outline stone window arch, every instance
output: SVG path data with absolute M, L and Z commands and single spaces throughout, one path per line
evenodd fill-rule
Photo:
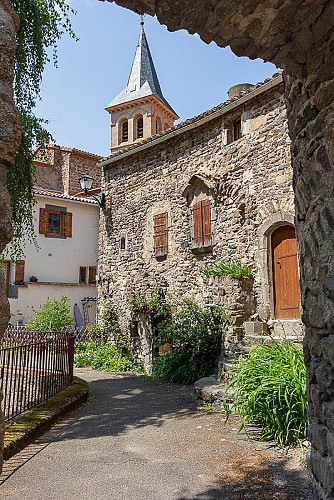
M 126 252 L 127 248 L 127 237 L 125 233 L 121 233 L 123 234 L 120 234 L 119 245 L 119 251 L 122 253 Z
M 162 123 L 160 118 L 158 116 L 156 119 L 156 134 L 159 134 L 162 130 Z
M 143 115 L 138 115 L 135 120 L 135 135 L 136 139 L 143 138 L 144 133 L 143 120 Z
M 128 142 L 129 138 L 129 124 L 127 119 L 123 119 L 120 123 L 119 125 L 120 131 L 120 138 L 119 143 Z
M 270 319 L 275 319 L 273 285 L 273 269 L 272 258 L 273 254 L 272 249 L 272 237 L 276 230 L 284 226 L 288 226 L 295 227 L 294 215 L 280 210 L 268 218 L 258 229 L 258 248 L 257 257 L 259 273 L 260 286 L 259 307 L 259 315 L 262 320 L 267 321 Z
M 190 242 L 190 248 L 195 253 L 206 253 L 211 252 L 215 243 L 215 231 L 216 211 L 214 183 L 201 174 L 195 174 L 189 181 L 187 186 L 182 194 L 187 200 L 189 224 Z

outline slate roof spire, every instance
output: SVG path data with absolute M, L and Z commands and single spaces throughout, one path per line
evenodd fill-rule
M 118 105 L 141 98 L 153 95 L 161 101 L 176 115 L 175 111 L 166 100 L 163 95 L 150 51 L 145 32 L 143 18 L 141 15 L 141 29 L 135 55 L 127 84 L 127 86 L 108 105 L 106 109 Z

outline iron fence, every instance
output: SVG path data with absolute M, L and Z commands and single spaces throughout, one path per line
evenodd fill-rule
M 73 382 L 74 336 L 61 335 L 57 338 L 37 341 L 37 336 L 34 342 L 28 343 L 26 338 L 26 343 L 12 346 L 0 345 L 0 391 L 4 394 L 3 407 L 5 420 L 9 420 L 27 410 L 45 401 L 65 388 Z
M 40 332 L 31 330 L 24 326 L 8 326 L 3 336 L 0 340 L 0 349 L 4 347 L 10 347 L 23 344 L 39 342 L 52 339 L 61 336 L 67 336 L 69 335 L 74 336 L 76 345 L 92 341 L 98 343 L 102 343 L 110 341 L 113 337 L 111 332 L 106 332 L 97 328 L 91 328 L 83 327 L 79 330 L 78 328 L 60 333 L 52 330 Z

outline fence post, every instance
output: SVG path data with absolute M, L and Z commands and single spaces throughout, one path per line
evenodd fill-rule
M 69 380 L 71 384 L 73 381 L 74 358 L 74 344 L 75 338 L 74 336 L 70 336 L 69 338 L 68 336 L 68 358 L 69 376 Z

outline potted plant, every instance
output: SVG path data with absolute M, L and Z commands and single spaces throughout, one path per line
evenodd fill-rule
M 32 282 L 37 282 L 38 280 L 39 279 L 35 276 L 34 275 L 30 276 L 29 281 Z

